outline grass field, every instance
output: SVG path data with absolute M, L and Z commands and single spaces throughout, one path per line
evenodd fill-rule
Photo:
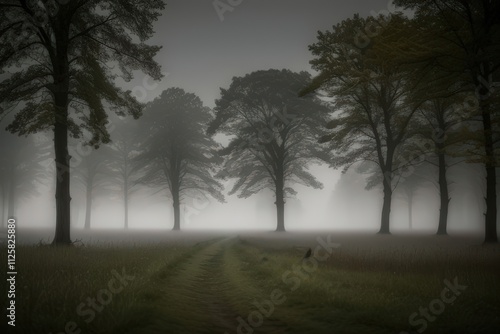
M 191 238 L 189 242 L 182 242 L 182 232 L 166 243 L 127 245 L 100 244 L 62 248 L 23 245 L 17 247 L 16 326 L 8 328 L 8 333 L 127 333 L 131 334 L 164 333 L 446 333 L 500 333 L 500 247 L 483 247 L 477 241 L 466 237 L 341 235 L 285 233 L 238 234 Z M 311 257 L 303 259 L 308 247 L 313 250 Z M 6 280 L 1 280 L 2 291 L 7 291 Z M 6 258 L 5 248 L 1 248 L 1 257 Z

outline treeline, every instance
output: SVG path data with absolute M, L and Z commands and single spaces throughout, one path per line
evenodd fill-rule
M 310 64 L 320 73 L 311 85 L 302 91 L 302 96 L 317 90 L 333 98 L 336 115 L 327 125 L 331 132 L 320 141 L 330 143 L 333 153 L 333 166 L 347 168 L 359 161 L 370 162 L 374 173 L 370 183 L 381 183 L 384 195 L 380 233 L 390 233 L 390 214 L 393 191 L 397 185 L 411 183 L 415 163 L 425 161 L 436 165 L 440 197 L 440 211 L 437 234 L 446 234 L 450 197 L 447 173 L 451 159 L 484 164 L 486 183 L 485 242 L 497 242 L 496 168 L 498 164 L 500 129 L 499 95 L 494 82 L 499 79 L 500 3 L 484 1 L 472 2 L 447 0 L 431 1 L 399 0 L 397 4 L 412 11 L 412 19 L 400 13 L 363 18 L 357 15 L 334 26 L 332 30 L 318 33 L 318 41 L 309 47 L 315 57 Z
M 159 47 L 144 47 L 143 41 L 152 34 L 151 23 L 163 5 L 157 1 L 149 8 L 135 8 L 133 21 L 120 11 L 115 14 L 123 19 L 110 22 L 97 9 L 64 4 L 41 29 L 68 47 L 57 51 L 65 57 L 50 57 L 54 45 L 40 33 L 30 35 L 34 44 L 12 44 L 0 53 L 0 68 L 12 67 L 14 54 L 32 64 L 26 50 L 37 49 L 38 62 L 3 80 L 0 86 L 1 113 L 12 109 L 19 101 L 23 106 L 7 129 L 22 134 L 53 130 L 55 150 L 56 244 L 69 244 L 69 196 L 70 174 L 84 189 L 87 210 L 85 226 L 90 227 L 91 207 L 95 192 L 107 186 L 120 193 L 124 204 L 124 227 L 128 226 L 129 201 L 141 184 L 154 191 L 163 191 L 171 198 L 174 214 L 174 229 L 181 229 L 181 205 L 186 198 L 202 195 L 224 201 L 222 181 L 231 179 L 233 183 L 229 193 L 245 198 L 266 189 L 274 191 L 278 231 L 285 231 L 285 199 L 296 194 L 295 184 L 319 188 L 323 186 L 307 169 L 313 163 L 324 163 L 346 170 L 354 165 L 371 174 L 367 187 L 381 186 L 384 193 L 379 233 L 390 234 L 390 216 L 393 193 L 396 187 L 415 187 L 414 171 L 424 162 L 435 166 L 440 198 L 440 212 L 436 228 L 437 234 L 446 234 L 450 197 L 448 170 L 451 164 L 460 161 L 483 164 L 486 177 L 485 242 L 497 242 L 496 170 L 499 150 L 499 93 L 495 86 L 498 81 L 500 64 L 500 3 L 490 1 L 471 2 L 455 0 L 417 1 L 397 0 L 397 4 L 412 11 L 411 17 L 398 13 L 365 18 L 356 15 L 333 26 L 331 30 L 318 32 L 317 41 L 308 47 L 312 54 L 311 66 L 320 74 L 313 79 L 307 72 L 294 73 L 288 70 L 264 70 L 233 78 L 231 85 L 222 89 L 213 110 L 204 106 L 198 97 L 179 88 L 170 88 L 149 104 L 142 105 L 113 83 L 114 74 L 102 64 L 114 60 L 119 62 L 123 77 L 131 79 L 131 69 L 140 69 L 160 79 L 159 66 L 152 59 Z M 70 160 L 67 135 L 85 143 L 77 147 L 101 148 L 81 156 L 81 161 Z M 71 37 L 58 33 L 66 17 L 81 17 L 74 24 Z M 123 35 L 123 26 L 137 35 L 142 42 L 136 44 Z M 223 147 L 213 138 L 222 134 L 229 142 Z M 120 118 L 108 119 L 107 110 L 114 110 Z M 87 15 L 100 24 L 85 25 Z M 127 113 L 140 120 L 121 120 Z M 24 8 L 8 8 L 26 16 Z M 126 6 L 130 1 L 123 1 L 117 7 Z M 141 21 L 146 30 L 133 23 Z M 87 38 L 89 42 L 79 43 L 80 38 Z M 14 38 L 4 33 L 0 38 Z

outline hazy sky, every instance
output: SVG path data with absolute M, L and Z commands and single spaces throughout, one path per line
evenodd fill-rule
M 225 11 L 221 18 L 215 8 L 213 0 L 168 0 L 166 9 L 156 25 L 156 35 L 149 42 L 164 46 L 157 58 L 167 76 L 159 85 L 147 81 L 143 86 L 144 75 L 138 75 L 132 86 L 137 85 L 146 87 L 137 93 L 146 91 L 145 101 L 149 101 L 168 87 L 177 86 L 200 96 L 205 104 L 212 107 L 221 87 L 228 87 L 233 76 L 241 76 L 256 70 L 275 68 L 280 69 L 285 68 L 297 71 L 306 70 L 312 72 L 309 63 L 312 57 L 307 46 L 315 42 L 318 30 L 330 30 L 333 25 L 356 13 L 365 16 L 389 10 L 393 7 L 388 0 L 352 0 L 348 1 L 322 0 L 220 0 L 224 4 L 241 2 L 239 6 L 231 7 L 233 11 Z
M 265 70 L 270 68 L 312 71 L 308 62 L 313 58 L 307 46 L 315 42 L 318 30 L 331 30 L 333 25 L 358 13 L 363 16 L 376 15 L 393 9 L 390 0 L 353 0 L 349 1 L 315 0 L 243 0 L 241 4 L 222 14 L 223 21 L 215 8 L 213 0 L 170 0 L 163 14 L 155 25 L 155 36 L 147 43 L 164 46 L 156 59 L 162 65 L 166 78 L 157 84 L 140 73 L 126 87 L 133 90 L 142 101 L 150 101 L 167 88 L 176 86 L 199 95 L 207 106 L 213 107 L 215 99 L 219 97 L 220 87 L 227 88 L 234 76 L 242 76 L 256 70 Z M 275 228 L 275 210 L 272 197 L 267 193 L 243 200 L 230 195 L 226 197 L 228 203 L 224 204 L 188 201 L 182 215 L 191 217 L 188 222 L 183 223 L 183 228 L 231 227 L 242 228 L 253 226 Z M 324 185 L 324 190 L 318 190 L 297 185 L 297 200 L 288 199 L 286 211 L 287 226 L 299 228 L 321 227 L 339 227 L 340 217 L 334 219 L 328 213 L 334 187 L 340 176 L 340 172 L 325 167 L 313 166 L 311 171 Z M 131 207 L 131 226 L 148 221 L 150 227 L 164 227 L 170 225 L 172 217 L 170 201 L 166 199 L 152 202 L 151 198 L 134 197 Z M 122 224 L 120 211 L 121 201 L 110 202 L 101 200 L 94 201 L 93 207 L 96 224 L 108 227 Z M 73 216 L 81 221 L 84 209 L 73 206 Z M 376 228 L 379 221 L 378 216 L 369 222 Z M 221 0 L 220 3 L 237 3 L 237 0 Z M 52 207 L 46 203 L 37 203 L 42 207 Z M 54 224 L 48 218 L 47 223 Z
M 215 99 L 219 97 L 220 87 L 227 88 L 234 76 L 242 76 L 257 70 L 265 70 L 270 68 L 312 71 L 309 62 L 313 57 L 307 47 L 316 41 L 317 31 L 331 29 L 333 25 L 357 13 L 366 16 L 393 8 L 387 0 L 359 0 L 343 1 L 319 0 L 242 0 L 241 4 L 222 14 L 222 20 L 212 0 L 168 0 L 166 10 L 156 25 L 156 35 L 149 42 L 164 46 L 157 58 L 167 77 L 157 86 L 151 81 L 144 82 L 144 76 L 140 74 L 134 83 L 146 88 L 142 92 L 147 91 L 146 102 L 159 95 L 166 88 L 176 86 L 197 94 L 208 106 L 213 107 Z M 267 201 L 259 195 L 242 201 L 231 195 L 225 205 L 211 203 L 211 207 L 196 209 L 189 227 L 207 227 L 207 221 L 216 222 L 218 227 L 243 228 L 248 225 L 256 225 L 255 221 L 273 227 L 275 223 L 275 210 L 272 199 Z M 340 176 L 340 172 L 331 169 L 315 167 L 313 172 L 325 185 L 323 191 L 297 186 L 299 202 L 287 202 L 287 226 L 293 226 L 330 225 L 326 211 L 334 185 Z M 299 205 L 302 209 L 302 218 L 292 210 Z M 303 216 L 311 220 L 304 225 Z M 229 0 L 223 0 L 218 3 L 230 4 Z

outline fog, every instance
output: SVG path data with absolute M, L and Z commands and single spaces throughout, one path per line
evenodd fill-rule
M 378 188 L 366 190 L 366 176 L 357 172 L 353 169 L 344 174 L 338 171 L 323 165 L 310 168 L 324 185 L 324 189 L 312 189 L 302 186 L 298 188 L 298 195 L 286 200 L 285 217 L 288 231 L 319 230 L 351 231 L 362 232 L 376 232 L 379 226 L 383 192 Z M 210 198 L 200 197 L 189 199 L 182 205 L 181 224 L 183 230 L 192 231 L 238 231 L 253 230 L 270 231 L 275 229 L 276 219 L 276 210 L 273 195 L 269 190 L 246 199 L 239 198 L 235 195 L 226 196 L 226 203 L 219 203 Z M 453 167 L 450 173 L 452 182 L 449 221 L 448 225 L 450 233 L 459 233 L 470 232 L 474 234 L 482 233 L 484 229 L 482 222 L 485 206 L 481 199 L 484 194 L 484 186 L 481 181 L 484 176 L 480 165 L 462 164 Z M 415 192 L 413 207 L 413 229 L 409 229 L 408 206 L 407 198 L 402 191 L 396 190 L 391 213 L 391 231 L 402 234 L 413 232 L 435 233 L 439 208 L 439 194 L 434 182 L 427 182 Z M 145 186 L 142 191 L 135 193 L 131 201 L 129 217 L 130 221 L 129 229 L 133 231 L 142 230 L 171 230 L 173 225 L 173 211 L 171 201 L 165 194 L 151 194 Z M 20 198 L 16 203 L 15 217 L 21 230 L 26 230 L 31 228 L 44 230 L 42 239 L 49 239 L 53 232 L 55 205 L 52 185 L 37 185 L 36 194 L 26 198 Z M 105 231 L 111 229 L 123 230 L 123 200 L 116 194 L 103 192 L 94 198 L 92 209 L 92 229 Z M 76 230 L 83 229 L 85 217 L 84 193 L 76 190 L 72 196 L 72 227 Z M 435 175 L 426 175 L 431 179 Z M 232 182 L 226 182 L 227 187 Z
M 394 12 L 394 5 L 386 0 L 337 2 L 324 0 L 306 1 L 245 1 L 231 10 L 220 15 L 210 2 L 175 0 L 170 2 L 154 26 L 154 34 L 148 43 L 163 46 L 154 59 L 161 65 L 164 78 L 158 82 L 138 71 L 130 82 L 117 77 L 116 82 L 121 88 L 131 90 L 136 99 L 145 103 L 151 103 L 169 88 L 178 87 L 199 97 L 204 106 L 214 108 L 221 97 L 221 88 L 227 89 L 234 77 L 241 77 L 254 71 L 285 68 L 295 72 L 306 71 L 313 76 L 318 74 L 309 63 L 313 57 L 307 47 L 316 41 L 318 30 L 325 30 L 358 12 L 363 17 Z M 295 184 L 296 194 L 285 198 L 285 213 L 286 229 L 291 231 L 314 230 L 326 230 L 376 232 L 380 226 L 383 193 L 380 184 L 369 190 L 365 189 L 369 175 L 358 171 L 355 165 L 345 173 L 329 167 L 326 163 L 313 162 L 305 168 L 322 184 L 322 190 Z M 12 157 L 3 157 L 26 167 L 36 167 L 34 172 L 25 172 L 25 180 L 19 186 L 19 193 L 9 200 L 15 204 L 8 209 L 7 181 L 3 182 L 2 210 L 4 223 L 8 216 L 16 217 L 18 229 L 53 229 L 55 218 L 55 170 L 53 160 L 52 135 L 49 131 L 20 139 L 6 132 L 2 134 L 2 147 L 16 147 Z M 274 230 L 276 226 L 276 209 L 274 195 L 269 188 L 247 198 L 238 198 L 237 194 L 228 195 L 228 191 L 234 183 L 234 179 L 221 181 L 226 203 L 221 203 L 209 196 L 186 196 L 181 203 L 181 230 Z M 450 202 L 448 225 L 450 233 L 474 232 L 484 232 L 483 215 L 485 211 L 485 173 L 481 164 L 468 163 L 464 161 L 449 168 Z M 435 233 L 439 212 L 439 193 L 436 168 L 427 168 L 420 172 L 423 182 L 414 190 L 411 218 L 409 212 L 407 195 L 401 187 L 395 187 L 391 211 L 391 231 L 397 233 L 418 232 Z M 171 199 L 164 191 L 144 182 L 136 185 L 129 199 L 128 229 L 133 230 L 172 230 L 174 212 Z M 99 183 L 92 184 L 91 229 L 124 229 L 123 198 L 119 190 L 121 186 L 107 182 L 116 177 L 102 174 Z M 75 230 L 84 228 L 86 215 L 85 182 L 79 185 L 76 179 L 71 180 L 71 227 Z M 93 153 L 78 140 L 70 140 L 72 174 L 85 173 L 80 171 Z M 108 127 L 112 142 L 108 148 L 121 139 L 115 129 L 124 118 L 111 118 Z M 228 137 L 219 133 L 214 137 L 217 145 L 228 145 Z M 1 118 L 2 131 L 13 119 L 15 112 Z M 14 179 L 13 171 L 5 167 L 2 171 L 4 180 Z M 127 133 L 143 134 L 148 131 L 138 125 Z M 33 161 L 33 146 L 37 152 L 36 165 Z M 107 154 L 105 144 L 98 151 Z M 138 124 L 145 122 L 144 117 L 137 120 Z
M 0 1 L 0 255 L 2 259 L 3 333 L 227 333 L 500 333 L 500 246 L 498 239 L 500 160 L 500 1 L 420 0 L 102 0 Z

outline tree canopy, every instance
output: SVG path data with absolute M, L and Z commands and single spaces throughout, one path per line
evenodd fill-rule
M 7 113 L 20 102 L 22 109 L 14 115 L 14 121 L 7 127 L 12 133 L 29 134 L 48 129 L 54 130 L 54 141 L 57 178 L 56 189 L 56 230 L 54 244 L 70 244 L 70 156 L 68 152 L 68 135 L 82 139 L 94 147 L 109 141 L 109 134 L 106 128 L 107 120 L 107 110 L 112 110 L 121 115 L 129 114 L 136 118 L 141 115 L 142 105 L 133 98 L 130 91 L 125 91 L 115 84 L 115 78 L 120 77 L 128 81 L 132 79 L 133 71 L 140 70 L 155 79 L 161 79 L 160 66 L 152 59 L 161 47 L 148 45 L 144 42 L 153 34 L 153 24 L 164 7 L 164 2 L 160 0 L 144 1 L 76 0 L 54 2 L 0 1 L 0 74 L 7 76 L 0 84 L 0 114 Z
M 222 173 L 217 174 L 221 177 L 237 179 L 229 194 L 239 193 L 239 197 L 246 198 L 265 189 L 272 189 L 276 197 L 278 230 L 284 230 L 284 198 L 297 193 L 293 187 L 296 183 L 321 189 L 322 185 L 307 169 L 312 162 L 329 161 L 329 155 L 323 146 L 317 144 L 317 140 L 326 133 L 324 127 L 330 111 L 319 99 L 311 96 L 300 98 L 297 93 L 311 82 L 310 74 L 305 72 L 295 73 L 288 70 L 269 70 L 254 72 L 243 77 L 234 77 L 229 89 L 221 89 L 221 98 L 216 101 L 216 116 L 209 128 L 209 134 L 221 133 L 229 137 L 231 142 L 219 152 L 225 159 Z
M 185 197 L 194 196 L 198 194 L 209 195 L 219 201 L 224 201 L 222 186 L 213 176 L 220 159 L 216 152 L 219 146 L 213 139 L 206 134 L 207 126 L 213 119 L 209 108 L 205 107 L 198 97 L 179 88 L 170 88 L 148 105 L 144 121 L 149 125 L 148 134 L 142 144 L 141 152 L 135 159 L 139 164 L 142 175 L 139 181 L 167 190 L 167 194 L 172 198 L 174 211 L 174 230 L 180 229 L 180 206 Z

